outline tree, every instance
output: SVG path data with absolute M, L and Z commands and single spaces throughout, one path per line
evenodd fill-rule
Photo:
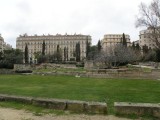
M 139 53 L 141 49 L 139 44 L 138 42 L 135 46 L 135 48 Z
M 16 64 L 22 64 L 23 62 L 23 52 L 21 50 L 17 49 L 12 49 L 10 50 L 4 50 L 3 53 L 3 58 L 0 62 L 0 67 L 3 68 L 13 68 L 13 65 Z
M 141 48 L 143 48 L 143 54 L 146 55 L 149 51 L 149 50 L 148 46 L 145 45 Z
M 0 60 L 4 59 L 3 58 L 3 52 L 0 52 Z
M 67 49 L 68 48 L 64 47 L 64 61 L 68 60 L 67 59 Z
M 68 46 L 66 49 L 66 58 L 68 62 Z
M 80 44 L 79 41 L 76 45 L 76 52 L 75 50 L 76 56 L 76 61 L 79 62 L 80 62 Z
M 125 47 L 124 46 L 120 44 L 120 45 L 115 46 L 114 50 L 111 46 L 111 48 L 108 48 L 108 52 L 106 52 L 102 51 L 95 56 L 94 61 L 94 62 L 99 64 L 101 67 L 106 68 L 111 68 L 113 66 L 125 65 L 125 64 L 134 62 L 134 60 L 135 62 L 137 58 L 135 53 L 134 52 L 131 48 Z
M 40 63 L 44 63 L 48 62 L 49 56 L 47 55 L 40 55 L 39 57 L 38 55 L 37 62 Z
M 159 39 L 160 29 L 160 0 L 154 0 L 150 3 L 151 4 L 147 6 L 146 4 L 142 3 L 140 5 L 140 13 L 138 17 L 137 18 L 136 23 L 136 27 L 146 27 L 150 29 L 152 31 L 146 34 L 151 38 L 149 39 L 157 45 L 155 47 L 158 49 L 160 49 L 160 43 Z
M 125 47 L 127 47 L 127 41 L 125 37 L 125 34 L 123 32 L 122 37 L 122 45 Z
M 90 47 L 90 51 L 88 55 L 87 60 L 93 60 L 95 55 L 101 52 L 99 51 L 98 53 L 98 49 L 97 45 L 94 45 Z
M 156 61 L 159 62 L 160 62 L 160 49 L 156 49 Z
M 135 42 L 132 42 L 132 49 L 135 50 L 136 49 Z
M 45 41 L 43 41 L 42 46 L 42 55 L 45 55 Z
M 102 48 L 101 43 L 101 41 L 99 40 L 97 45 L 98 51 L 99 52 L 100 52 Z
M 90 44 L 87 39 L 86 44 L 86 58 L 88 58 L 88 55 L 90 51 Z
M 25 50 L 25 56 L 24 54 L 25 58 L 25 63 L 28 64 L 29 63 L 29 59 L 28 50 L 28 45 L 26 43 Z
M 57 50 L 55 54 L 58 62 L 59 62 L 63 59 L 62 58 L 60 47 L 61 46 L 57 45 Z

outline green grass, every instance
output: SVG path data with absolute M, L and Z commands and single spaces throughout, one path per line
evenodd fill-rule
M 129 79 L 107 79 L 85 78 L 77 78 L 70 76 L 48 76 L 28 75 L 0 75 L 0 94 L 8 94 L 22 96 L 42 97 L 47 98 L 57 98 L 64 99 L 77 100 L 94 101 L 107 102 L 107 103 L 109 107 L 109 113 L 114 113 L 113 108 L 113 104 L 115 101 L 120 102 L 138 102 L 155 103 L 159 103 L 160 101 L 160 81 L 156 80 L 151 80 Z

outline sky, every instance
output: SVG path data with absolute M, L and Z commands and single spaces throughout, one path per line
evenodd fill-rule
M 1 35 L 7 43 L 11 44 L 14 49 L 16 46 L 16 38 L 21 34 L 27 33 L 28 35 L 32 35 L 36 34 L 39 35 L 46 34 L 50 34 L 54 35 L 58 33 L 59 34 L 77 34 L 92 35 L 92 45 L 97 44 L 98 40 L 103 38 L 104 34 L 120 34 L 124 33 L 130 35 L 131 41 L 139 40 L 139 31 L 143 28 L 135 28 L 136 17 L 139 13 L 139 6 L 141 2 L 148 4 L 152 1 L 150 0 L 0 0 L 0 33 Z

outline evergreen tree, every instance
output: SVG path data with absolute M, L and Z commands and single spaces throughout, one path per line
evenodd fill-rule
M 25 50 L 25 56 L 24 54 L 25 58 L 25 63 L 28 64 L 29 63 L 28 59 L 29 61 L 28 49 L 28 45 L 26 43 Z
M 86 44 L 86 58 L 87 58 L 90 51 L 90 44 L 87 39 Z
M 0 60 L 4 59 L 3 58 L 3 52 L 0 52 Z
M 64 48 L 64 61 L 66 61 L 67 57 L 67 50 L 65 46 Z
M 144 45 L 143 48 L 143 53 L 144 55 L 148 53 L 149 51 L 149 50 L 148 46 Z
M 80 60 L 80 45 L 79 41 L 76 45 L 76 61 L 79 62 Z
M 62 57 L 60 47 L 61 46 L 57 45 L 57 50 L 56 57 L 58 62 L 62 60 Z
M 102 48 L 101 43 L 101 41 L 99 40 L 97 45 L 98 51 L 99 52 L 100 52 Z
M 160 49 L 156 49 L 156 61 L 159 62 L 160 62 Z
M 127 47 L 127 42 L 125 36 L 125 34 L 123 32 L 122 39 L 122 45 L 125 47 Z
M 139 50 L 141 49 L 138 42 L 135 47 L 137 51 L 141 51 Z
M 45 41 L 43 41 L 42 46 L 42 55 L 45 55 Z
M 68 46 L 66 49 L 66 59 L 68 62 Z
M 132 49 L 135 50 L 136 49 L 135 42 L 132 42 Z

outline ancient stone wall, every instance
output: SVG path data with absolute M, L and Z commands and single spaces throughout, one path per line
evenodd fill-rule
M 98 102 L 91 102 L 72 100 L 68 100 L 52 99 L 37 98 L 27 97 L 18 96 L 2 95 L 1 93 L 0 97 L 0 101 L 12 101 L 24 103 L 28 104 L 32 104 L 34 105 L 43 107 L 52 109 L 61 110 L 67 110 L 75 112 L 80 112 L 96 114 L 107 114 L 107 105 L 106 103 Z
M 132 115 L 134 114 L 138 116 L 142 116 L 146 115 L 155 117 L 160 118 L 160 104 L 156 104 L 152 103 L 153 104 L 149 103 L 135 103 L 119 102 L 115 102 L 114 105 L 116 114 L 125 115 Z

